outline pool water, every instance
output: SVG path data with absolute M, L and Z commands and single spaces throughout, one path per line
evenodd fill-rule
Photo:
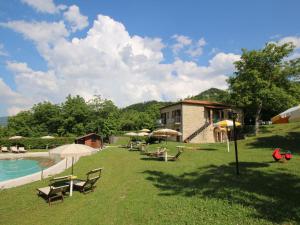
M 24 176 L 38 172 L 52 165 L 54 165 L 55 161 L 49 158 L 22 158 L 20 159 L 8 159 L 0 160 L 0 182 L 6 180 L 12 179 Z

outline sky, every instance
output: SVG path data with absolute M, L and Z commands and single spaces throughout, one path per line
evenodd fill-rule
M 111 100 L 120 107 L 148 100 L 173 101 L 193 95 L 212 87 L 227 89 L 226 79 L 234 73 L 234 62 L 240 59 L 242 47 L 249 50 L 263 48 L 266 43 L 273 42 L 280 44 L 292 41 L 296 47 L 295 52 L 290 57 L 300 57 L 300 0 L 254 0 L 248 1 L 232 0 L 222 1 L 212 0 L 208 1 L 188 0 L 183 1 L 165 0 L 75 0 L 11 0 L 9 1 L 0 1 L 0 116 L 14 115 L 22 110 L 30 109 L 34 104 L 44 101 L 60 103 L 64 101 L 67 95 L 79 95 L 88 100 L 97 95 Z

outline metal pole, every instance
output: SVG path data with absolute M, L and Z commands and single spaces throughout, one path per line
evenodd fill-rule
M 74 161 L 74 157 L 72 155 L 72 170 L 71 174 L 73 175 L 73 167 Z
M 234 139 L 235 151 L 236 167 L 236 174 L 239 175 L 239 167 L 238 154 L 237 141 L 236 126 L 236 115 L 234 115 L 233 118 L 233 123 Z

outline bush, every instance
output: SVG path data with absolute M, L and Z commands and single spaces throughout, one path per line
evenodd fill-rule
M 74 138 L 70 137 L 60 137 L 58 138 L 49 139 L 33 138 L 23 138 L 19 139 L 11 140 L 7 138 L 0 138 L 0 146 L 4 146 L 8 147 L 13 146 L 22 146 L 26 148 L 27 149 L 46 149 L 48 145 L 48 148 L 51 148 L 66 144 L 74 143 Z
M 154 136 L 150 136 L 146 138 L 146 143 L 153 144 L 159 142 L 160 143 L 162 139 Z

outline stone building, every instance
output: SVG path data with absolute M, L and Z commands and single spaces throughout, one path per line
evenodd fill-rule
M 194 143 L 209 143 L 220 142 L 224 140 L 224 129 L 222 130 L 214 126 L 214 122 L 215 123 L 222 120 L 229 119 L 229 112 L 233 111 L 238 113 L 237 121 L 243 123 L 243 114 L 241 110 L 225 104 L 207 101 L 189 100 L 184 100 L 177 103 L 166 106 L 160 109 L 161 117 L 161 125 L 166 128 L 174 129 L 182 133 L 182 136 L 177 137 L 177 141 L 187 142 Z

